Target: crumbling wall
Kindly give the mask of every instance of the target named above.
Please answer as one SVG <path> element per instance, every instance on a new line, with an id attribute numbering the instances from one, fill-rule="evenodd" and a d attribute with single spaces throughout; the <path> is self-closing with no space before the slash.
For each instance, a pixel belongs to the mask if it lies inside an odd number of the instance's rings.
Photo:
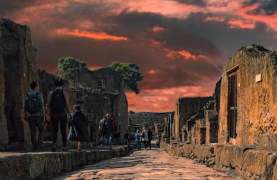
<path id="1" fill-rule="evenodd" d="M 205 115 L 206 125 L 206 144 L 209 145 L 211 143 L 217 143 L 218 141 L 218 127 L 219 129 L 218 120 L 218 112 L 215 110 L 207 110 Z"/>
<path id="2" fill-rule="evenodd" d="M 68 71 L 65 75 L 65 78 L 70 82 L 71 86 L 79 91 L 76 95 L 76 101 L 82 104 L 83 111 L 86 113 L 92 126 L 92 137 L 98 144 L 99 138 L 98 125 L 100 121 L 106 113 L 110 113 L 115 120 L 117 129 L 121 132 L 121 137 L 122 143 L 124 138 L 123 133 L 128 126 L 128 103 L 125 94 L 125 87 L 123 77 L 119 72 L 114 71 L 110 68 L 102 68 L 97 70 L 91 71 L 85 67 L 80 69 Z M 102 104 L 97 106 L 96 104 Z"/>
<path id="3" fill-rule="evenodd" d="M 277 107 L 276 103 L 277 85 L 276 71 L 277 67 L 277 52 L 269 51 L 261 46 L 253 45 L 249 45 L 242 48 L 231 58 L 227 62 L 223 69 L 221 88 L 220 108 L 219 115 L 220 122 L 219 131 L 219 143 L 224 144 L 231 140 L 228 137 L 228 108 L 229 110 L 228 97 L 229 93 L 228 88 L 228 77 L 230 70 L 236 66 L 238 66 L 237 73 L 237 120 L 236 129 L 237 137 L 230 142 L 237 144 L 250 144 L 262 146 L 276 146 L 277 142 Z M 257 76 L 261 75 L 261 81 L 255 81 L 260 79 Z"/>
<path id="4" fill-rule="evenodd" d="M 3 54 L 3 50 L 2 29 L 2 25 L 0 25 L 0 150 L 5 150 L 5 144 L 9 143 L 8 142 L 8 138 L 7 123 L 4 112 L 4 92 L 5 88 L 4 79 L 4 63 Z M 1 18 L 0 21 L 2 22 Z"/>
<path id="5" fill-rule="evenodd" d="M 30 87 L 29 86 L 31 81 L 37 81 L 37 51 L 32 44 L 31 37 L 31 33 L 29 27 L 17 24 L 10 20 L 3 19 L 1 20 L 2 36 L 2 45 L 4 64 L 5 99 L 4 108 L 7 120 L 9 135 L 11 141 L 24 142 L 28 141 L 28 144 L 30 144 L 30 137 L 29 128 L 27 123 L 23 121 L 24 117 L 24 111 L 23 107 L 25 94 L 29 91 Z"/>
<path id="6" fill-rule="evenodd" d="M 181 131 L 181 128 L 185 125 L 186 125 L 188 120 L 207 104 L 208 101 L 212 101 L 213 99 L 213 97 L 196 97 L 192 98 L 180 98 L 177 100 L 176 107 L 177 105 L 176 109 L 174 119 L 175 117 L 175 138 L 177 137 L 179 141 L 180 139 L 180 137 L 184 137 L 184 131 Z"/>

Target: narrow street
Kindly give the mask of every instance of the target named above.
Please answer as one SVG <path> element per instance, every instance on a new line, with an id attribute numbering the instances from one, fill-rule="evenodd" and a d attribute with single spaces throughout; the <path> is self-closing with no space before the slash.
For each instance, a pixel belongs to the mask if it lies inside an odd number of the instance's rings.
<path id="1" fill-rule="evenodd" d="M 164 151 L 156 147 L 155 147 L 150 150 L 135 151 L 126 157 L 115 158 L 99 162 L 93 165 L 88 166 L 83 169 L 64 174 L 61 176 L 54 178 L 56 180 L 60 180 L 64 179 L 69 180 L 87 180 L 91 179 L 112 180 L 117 180 L 122 179 L 126 180 L 141 179 L 146 180 L 153 179 L 159 180 L 161 179 L 178 180 L 233 180 L 233 178 L 229 177 L 223 173 L 216 172 L 211 168 L 196 163 L 192 160 L 180 157 L 174 157 L 170 156 Z"/>

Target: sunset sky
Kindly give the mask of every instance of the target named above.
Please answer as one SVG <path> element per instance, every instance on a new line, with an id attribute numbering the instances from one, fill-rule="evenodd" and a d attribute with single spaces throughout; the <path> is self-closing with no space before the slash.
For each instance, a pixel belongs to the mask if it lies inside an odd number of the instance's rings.
<path id="1" fill-rule="evenodd" d="M 38 50 L 38 60 L 39 68 L 52 72 L 57 72 L 57 60 L 61 57 L 71 56 L 86 62 L 90 69 L 94 69 L 107 66 L 113 62 L 132 62 L 138 64 L 145 80 L 139 84 L 141 93 L 137 95 L 133 92 L 126 92 L 130 110 L 141 111 L 170 111 L 174 110 L 176 99 L 180 97 L 209 96 L 213 94 L 216 83 L 220 77 L 222 68 L 227 59 L 233 55 L 238 49 L 249 44 L 259 44 L 271 50 L 277 50 L 277 0 L 271 0 L 98 0 L 0 0 L 0 17 L 10 19 L 18 23 L 27 25 L 31 28 L 33 44 Z"/>

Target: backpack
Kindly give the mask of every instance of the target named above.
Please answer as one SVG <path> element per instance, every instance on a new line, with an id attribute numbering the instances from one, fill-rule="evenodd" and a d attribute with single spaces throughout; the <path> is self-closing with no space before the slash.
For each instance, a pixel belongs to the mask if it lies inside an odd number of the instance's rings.
<path id="1" fill-rule="evenodd" d="M 63 90 L 55 90 L 52 95 L 51 100 L 50 106 L 51 110 L 52 111 L 56 112 L 60 112 L 64 111 L 65 107 L 65 100 L 63 92 Z"/>
<path id="2" fill-rule="evenodd" d="M 39 93 L 34 94 L 36 95 L 31 95 L 27 94 L 25 100 L 25 110 L 31 114 L 34 114 L 40 112 L 40 106 L 38 98 Z"/>

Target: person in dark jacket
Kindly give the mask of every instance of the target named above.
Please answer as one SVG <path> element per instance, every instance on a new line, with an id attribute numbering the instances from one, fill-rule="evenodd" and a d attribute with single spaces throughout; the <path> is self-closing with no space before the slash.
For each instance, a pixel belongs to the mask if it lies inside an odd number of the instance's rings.
<path id="1" fill-rule="evenodd" d="M 64 84 L 63 85 L 63 80 L 59 78 L 54 81 L 54 86 L 56 87 L 55 91 L 51 91 L 48 96 L 46 120 L 49 122 L 51 121 L 53 130 L 53 140 L 52 151 L 55 152 L 57 147 L 56 144 L 57 139 L 58 135 L 58 128 L 60 123 L 61 134 L 62 134 L 63 147 L 63 151 L 67 151 L 67 135 L 66 131 L 67 125 L 67 113 L 69 114 L 71 122 L 73 119 L 71 109 L 69 101 L 69 97 L 67 92 L 63 90 Z"/>
<path id="2" fill-rule="evenodd" d="M 148 145 L 150 148 L 151 151 L 151 146 L 152 136 L 153 134 L 150 127 L 148 127 Z"/>
<path id="3" fill-rule="evenodd" d="M 108 112 L 106 115 L 106 120 L 104 120 L 102 129 L 103 131 L 103 136 L 106 136 L 108 143 L 107 142 L 107 147 L 110 149 L 112 149 L 111 144 L 112 146 L 113 134 L 116 132 L 115 121 Z"/>
<path id="4" fill-rule="evenodd" d="M 81 151 L 81 148 L 82 142 L 90 142 L 90 140 L 88 130 L 88 121 L 86 117 L 81 111 L 80 105 L 74 105 L 73 108 L 73 124 L 77 132 L 77 136 L 69 140 L 77 141 L 78 152 L 79 151 Z"/>
<path id="5" fill-rule="evenodd" d="M 125 145 L 127 145 L 128 144 L 129 132 L 127 129 L 124 134 Z"/>

